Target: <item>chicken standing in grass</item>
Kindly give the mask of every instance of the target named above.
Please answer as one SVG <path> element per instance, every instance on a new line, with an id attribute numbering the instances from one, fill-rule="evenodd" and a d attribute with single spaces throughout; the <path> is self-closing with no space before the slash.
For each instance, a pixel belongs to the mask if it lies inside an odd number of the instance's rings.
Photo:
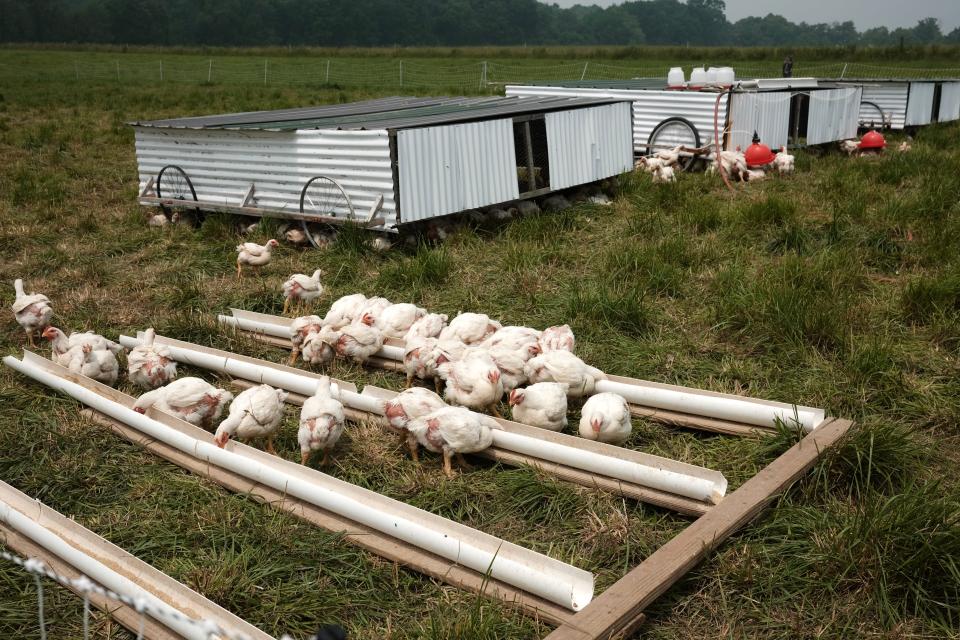
<path id="1" fill-rule="evenodd" d="M 569 325 L 566 324 L 562 325 L 549 327 L 542 332 L 539 339 L 539 345 L 542 352 L 561 350 L 573 352 L 575 347 L 575 337 L 573 332 Z"/>
<path id="2" fill-rule="evenodd" d="M 439 336 L 446 324 L 448 316 L 444 314 L 427 313 L 412 324 L 404 336 L 404 342 L 414 337 L 435 338 Z"/>
<path id="3" fill-rule="evenodd" d="M 331 306 L 323 319 L 323 324 L 335 330 L 337 330 L 353 322 L 361 317 L 363 308 L 367 301 L 367 297 L 360 293 L 344 296 L 336 300 Z"/>
<path id="4" fill-rule="evenodd" d="M 319 316 L 313 315 L 303 316 L 293 319 L 290 325 L 291 345 L 291 353 L 288 363 L 289 367 L 293 365 L 300 354 L 304 344 L 308 337 L 312 334 L 318 333 L 323 326 L 323 321 Z"/>
<path id="5" fill-rule="evenodd" d="M 110 350 L 94 350 L 90 343 L 71 348 L 62 358 L 62 364 L 72 372 L 80 374 L 111 386 L 116 383 L 119 373 L 119 365 L 116 357 Z"/>
<path id="6" fill-rule="evenodd" d="M 403 338 L 412 326 L 416 322 L 427 315 L 426 310 L 409 303 L 400 303 L 390 305 L 382 310 L 376 318 L 376 325 L 382 332 L 386 338 Z"/>
<path id="7" fill-rule="evenodd" d="M 272 257 L 272 250 L 280 245 L 276 239 L 271 239 L 264 245 L 260 245 L 256 243 L 250 242 L 243 243 L 236 246 L 237 255 L 237 277 L 242 279 L 242 266 L 245 265 L 258 267 L 263 266 L 269 263 Z"/>
<path id="8" fill-rule="evenodd" d="M 606 375 L 601 371 L 584 363 L 580 358 L 565 350 L 547 351 L 531 359 L 526 366 L 526 374 L 531 383 L 544 382 L 556 382 L 568 384 L 568 397 L 580 397 L 594 393 L 597 380 L 606 380 Z"/>
<path id="9" fill-rule="evenodd" d="M 780 150 L 774 158 L 774 166 L 780 175 L 792 174 L 794 171 L 795 157 L 787 152 L 785 147 L 781 146 Z"/>
<path id="10" fill-rule="evenodd" d="M 360 309 L 359 318 L 354 318 L 354 322 L 362 322 L 370 326 L 379 326 L 381 316 L 392 304 L 388 299 L 376 296 L 367 299 Z"/>
<path id="11" fill-rule="evenodd" d="M 492 430 L 500 428 L 498 423 L 490 417 L 459 407 L 445 407 L 408 422 L 407 429 L 420 445 L 430 451 L 443 454 L 443 468 L 446 475 L 452 478 L 451 460 L 455 454 L 459 461 L 465 468 L 469 468 L 462 454 L 483 451 L 493 444 Z"/>
<path id="12" fill-rule="evenodd" d="M 423 380 L 432 379 L 439 392 L 441 380 L 438 369 L 444 362 L 449 362 L 452 358 L 442 347 L 440 341 L 436 338 L 415 337 L 405 341 L 403 362 L 406 375 L 406 387 L 410 389 L 414 377 Z"/>
<path id="13" fill-rule="evenodd" d="M 219 420 L 225 406 L 233 400 L 233 394 L 228 391 L 220 389 L 199 378 L 193 377 L 183 377 L 164 386 L 141 395 L 135 402 L 133 409 L 140 413 L 145 413 L 148 408 L 152 407 L 203 428 L 210 429 L 214 421 Z"/>
<path id="14" fill-rule="evenodd" d="M 443 400 L 437 393 L 421 387 L 412 387 L 401 392 L 391 399 L 384 402 L 384 413 L 390 426 L 401 434 L 402 440 L 409 449 L 411 456 L 414 460 L 418 460 L 418 445 L 416 436 L 408 431 L 408 425 L 411 420 L 419 418 L 447 406 Z"/>
<path id="15" fill-rule="evenodd" d="M 11 308 L 18 323 L 25 330 L 30 347 L 37 348 L 34 339 L 34 333 L 43 331 L 49 326 L 53 314 L 53 310 L 48 297 L 42 294 L 34 293 L 28 295 L 24 292 L 23 279 L 16 279 L 14 283 L 16 298 Z"/>
<path id="16" fill-rule="evenodd" d="M 333 330 L 324 327 L 321 331 L 309 333 L 300 348 L 300 354 L 304 362 L 314 366 L 325 365 L 333 361 L 336 354 L 333 347 L 326 340 L 326 333 Z"/>
<path id="17" fill-rule="evenodd" d="M 478 410 L 487 410 L 499 417 L 497 406 L 504 393 L 504 389 L 500 371 L 493 359 L 483 349 L 469 349 L 461 359 L 440 364 L 437 370 L 446 382 L 445 397 L 448 402 Z"/>
<path id="18" fill-rule="evenodd" d="M 455 339 L 467 345 L 479 344 L 502 327 L 500 323 L 491 319 L 486 314 L 468 313 L 461 313 L 452 320 L 441 332 L 439 336 L 441 340 Z"/>
<path id="19" fill-rule="evenodd" d="M 65 364 L 60 360 L 73 348 L 88 345 L 95 351 L 107 350 L 118 356 L 123 350 L 123 346 L 92 332 L 72 333 L 68 338 L 65 333 L 56 327 L 48 326 L 41 335 L 51 343 L 51 360 L 60 364 Z"/>
<path id="20" fill-rule="evenodd" d="M 539 344 L 536 336 L 514 333 L 510 338 L 499 341 L 488 347 L 486 341 L 481 347 L 494 362 L 501 373 L 501 380 L 504 391 L 508 393 L 514 389 L 527 383 L 525 368 L 526 363 L 541 352 Z M 491 336 L 495 339 L 507 328 Z"/>
<path id="21" fill-rule="evenodd" d="M 513 389 L 510 393 L 509 398 L 513 419 L 517 422 L 553 431 L 560 431 L 568 424 L 567 415 L 568 404 L 567 399 L 568 385 L 552 382 L 540 382 L 524 388 Z"/>
<path id="22" fill-rule="evenodd" d="M 283 417 L 283 404 L 287 396 L 286 392 L 264 384 L 244 390 L 231 403 L 228 417 L 220 423 L 215 433 L 214 440 L 219 448 L 224 448 L 231 437 L 235 437 L 244 442 L 252 440 L 266 440 L 265 451 L 277 455 L 272 442 Z"/>
<path id="23" fill-rule="evenodd" d="M 632 431 L 631 415 L 627 402 L 622 396 L 612 393 L 601 393 L 590 397 L 584 404 L 581 411 L 581 419 L 579 425 L 579 434 L 586 439 L 617 445 L 623 445 L 629 438 Z"/>
<path id="24" fill-rule="evenodd" d="M 322 295 L 324 289 L 320 281 L 320 277 L 323 273 L 321 269 L 316 269 L 311 276 L 299 273 L 291 275 L 282 285 L 282 289 L 284 296 L 284 306 L 283 313 L 286 314 L 292 302 L 300 304 L 310 304 Z"/>
<path id="25" fill-rule="evenodd" d="M 301 450 L 301 464 L 306 465 L 312 453 L 318 450 L 324 451 L 321 466 L 327 465 L 330 452 L 338 442 L 344 430 L 345 420 L 344 408 L 339 399 L 339 390 L 337 385 L 331 383 L 330 378 L 325 376 L 319 380 L 314 395 L 306 399 L 301 410 L 298 433 L 298 440 Z"/>
<path id="26" fill-rule="evenodd" d="M 336 353 L 342 357 L 351 359 L 360 364 L 364 363 L 381 349 L 383 342 L 383 335 L 378 329 L 364 322 L 355 322 L 335 331 L 326 327 L 321 331 L 321 338 L 333 348 Z"/>
<path id="27" fill-rule="evenodd" d="M 154 328 L 148 328 L 145 333 L 140 345 L 132 349 L 127 356 L 128 378 L 132 383 L 145 389 L 150 390 L 167 384 L 177 377 L 177 364 L 166 346 L 154 346 L 155 334 Z"/>

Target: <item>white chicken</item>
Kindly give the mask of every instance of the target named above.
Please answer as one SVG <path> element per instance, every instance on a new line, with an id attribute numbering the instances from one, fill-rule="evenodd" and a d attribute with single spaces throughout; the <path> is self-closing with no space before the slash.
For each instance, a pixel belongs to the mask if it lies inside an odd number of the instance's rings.
<path id="1" fill-rule="evenodd" d="M 305 342 L 310 335 L 319 332 L 323 324 L 323 320 L 316 315 L 300 316 L 293 319 L 290 325 L 291 343 L 291 353 L 288 363 L 289 367 L 293 365 L 300 354 Z"/>
<path id="2" fill-rule="evenodd" d="M 781 175 L 792 174 L 794 171 L 795 157 L 786 151 L 785 147 L 781 146 L 780 151 L 775 155 L 773 164 L 777 171 Z"/>
<path id="3" fill-rule="evenodd" d="M 42 294 L 34 293 L 28 295 L 24 292 L 23 279 L 16 279 L 14 285 L 16 296 L 11 308 L 18 323 L 24 329 L 30 346 L 35 348 L 34 334 L 47 328 L 53 315 L 53 310 L 48 297 Z"/>
<path id="4" fill-rule="evenodd" d="M 283 417 L 283 404 L 287 396 L 286 392 L 264 384 L 242 391 L 231 403 L 228 417 L 219 424 L 214 436 L 214 441 L 220 448 L 224 448 L 231 437 L 235 437 L 242 441 L 266 439 L 265 451 L 277 455 L 273 445 L 273 439 Z"/>
<path id="5" fill-rule="evenodd" d="M 568 386 L 562 383 L 548 382 L 540 382 L 524 388 L 517 388 L 510 392 L 509 398 L 513 419 L 521 423 L 553 431 L 560 431 L 568 425 L 567 414 L 567 396 Z"/>
<path id="6" fill-rule="evenodd" d="M 757 182 L 762 181 L 766 178 L 766 174 L 763 170 L 759 169 L 748 169 L 746 172 L 741 174 L 742 179 L 746 182 Z"/>
<path id="7" fill-rule="evenodd" d="M 324 288 L 319 280 L 323 272 L 321 269 L 316 269 L 311 276 L 299 273 L 291 275 L 282 285 L 282 289 L 284 296 L 284 306 L 283 313 L 286 314 L 291 303 L 295 301 L 304 304 L 310 304 L 322 295 Z"/>
<path id="8" fill-rule="evenodd" d="M 584 363 L 580 358 L 565 350 L 558 350 L 545 352 L 527 362 L 525 373 L 531 383 L 546 382 L 556 382 L 568 384 L 568 397 L 579 397 L 590 395 L 594 392 L 597 381 L 606 379 L 606 375 L 601 371 Z"/>
<path id="9" fill-rule="evenodd" d="M 141 395 L 135 402 L 133 409 L 140 413 L 145 413 L 148 408 L 152 407 L 203 428 L 209 429 L 214 421 L 219 419 L 225 406 L 233 399 L 233 394 L 225 390 L 219 389 L 199 378 L 193 377 L 186 377 L 175 380 L 167 385 Z"/>
<path id="10" fill-rule="evenodd" d="M 656 184 L 664 184 L 676 182 L 675 170 L 670 166 L 663 166 L 652 173 L 652 181 Z"/>
<path id="11" fill-rule="evenodd" d="M 323 458 L 320 465 L 325 466 L 328 461 L 330 452 L 338 442 L 344 430 L 345 420 L 344 408 L 339 399 L 339 390 L 336 384 L 331 384 L 330 378 L 325 376 L 318 381 L 315 394 L 305 400 L 301 410 L 298 433 L 298 440 L 301 450 L 301 464 L 306 465 L 312 453 L 318 450 L 323 450 Z"/>
<path id="12" fill-rule="evenodd" d="M 719 156 L 719 162 L 715 152 L 711 152 L 707 157 L 712 162 L 708 169 L 708 173 L 715 173 L 720 167 L 729 178 L 739 179 L 741 175 L 747 171 L 747 166 L 745 156 L 738 148 L 736 151 L 722 150 Z"/>
<path id="13" fill-rule="evenodd" d="M 452 320 L 441 332 L 440 339 L 444 340 L 455 339 L 467 345 L 473 345 L 481 342 L 502 327 L 500 323 L 491 319 L 486 314 L 468 313 L 461 313 Z"/>
<path id="14" fill-rule="evenodd" d="M 408 424 L 411 420 L 424 416 L 434 411 L 448 406 L 439 395 L 427 389 L 420 387 L 412 387 L 401 392 L 391 399 L 384 402 L 384 413 L 390 426 L 401 434 L 402 442 L 406 444 L 414 461 L 418 458 L 417 452 L 418 446 L 416 436 L 407 430 Z"/>
<path id="15" fill-rule="evenodd" d="M 624 444 L 630 437 L 632 430 L 630 411 L 626 400 L 620 395 L 613 393 L 599 393 L 589 398 L 582 407 L 579 428 L 579 435 L 585 438 L 611 444 L 620 445 Z"/>
<path id="16" fill-rule="evenodd" d="M 575 347 L 575 336 L 570 326 L 566 324 L 549 327 L 543 330 L 539 339 L 539 345 L 542 352 L 562 350 L 573 352 Z"/>
<path id="17" fill-rule="evenodd" d="M 272 257 L 272 249 L 279 246 L 278 240 L 271 239 L 264 245 L 251 242 L 242 243 L 236 246 L 237 256 L 237 277 L 242 279 L 242 266 L 245 265 L 258 267 L 263 266 L 269 263 Z"/>
<path id="18" fill-rule="evenodd" d="M 360 364 L 366 362 L 369 358 L 380 350 L 383 344 L 383 335 L 378 329 L 363 322 L 355 322 L 335 331 L 326 327 L 320 333 L 323 341 L 330 345 L 339 356 L 351 359 Z"/>
<path id="19" fill-rule="evenodd" d="M 177 377 L 177 365 L 168 348 L 162 345 L 154 347 L 155 333 L 154 328 L 148 328 L 145 333 L 140 345 L 132 349 L 127 356 L 128 379 L 134 384 L 148 390 L 154 389 L 169 383 Z"/>
<path id="20" fill-rule="evenodd" d="M 858 153 L 860 149 L 859 141 L 854 139 L 844 140 L 839 142 L 840 149 L 845 153 L 850 156 L 852 156 Z"/>
<path id="21" fill-rule="evenodd" d="M 367 299 L 360 310 L 359 316 L 354 318 L 354 322 L 360 321 L 370 326 L 376 326 L 382 313 L 387 309 L 393 305 L 388 299 L 381 297 L 372 297 Z"/>
<path id="22" fill-rule="evenodd" d="M 107 350 L 118 356 L 123 350 L 123 346 L 92 332 L 73 333 L 68 337 L 58 328 L 50 326 L 45 329 L 41 335 L 51 343 L 51 360 L 61 364 L 60 359 L 73 348 L 85 345 L 90 345 L 93 351 Z"/>
<path id="23" fill-rule="evenodd" d="M 643 156 L 635 163 L 635 169 L 644 171 L 651 174 L 667 165 L 663 160 L 654 156 Z"/>
<path id="24" fill-rule="evenodd" d="M 897 148 L 898 152 L 905 153 L 911 151 L 912 147 L 912 138 L 908 137 L 908 138 L 900 143 Z"/>
<path id="25" fill-rule="evenodd" d="M 678 163 L 682 152 L 683 146 L 677 146 L 671 149 L 662 149 L 656 152 L 655 157 L 663 161 L 666 166 L 672 167 Z"/>
<path id="26" fill-rule="evenodd" d="M 326 332 L 330 332 L 331 330 L 325 328 L 320 331 L 309 333 L 300 348 L 300 354 L 304 362 L 316 366 L 325 365 L 329 363 L 334 359 L 335 355 L 334 347 L 325 340 L 326 336 Z"/>
<path id="27" fill-rule="evenodd" d="M 402 338 L 415 322 L 427 315 L 426 310 L 409 303 L 397 303 L 384 308 L 376 317 L 376 325 L 387 338 Z"/>
<path id="28" fill-rule="evenodd" d="M 493 359 L 483 349 L 471 349 L 464 353 L 462 359 L 440 364 L 437 370 L 446 382 L 445 397 L 448 402 L 478 410 L 488 410 L 499 417 L 497 406 L 504 393 L 504 389 L 500 371 Z"/>
<path id="29" fill-rule="evenodd" d="M 538 342 L 534 341 L 517 344 L 511 341 L 504 341 L 489 347 L 482 347 L 497 366 L 501 373 L 501 380 L 504 391 L 508 393 L 514 389 L 527 383 L 525 368 L 526 363 L 541 352 Z"/>
<path id="30" fill-rule="evenodd" d="M 482 451 L 493 445 L 492 430 L 500 428 L 499 424 L 491 418 L 459 407 L 444 407 L 418 418 L 410 420 L 407 425 L 408 431 L 418 444 L 430 451 L 443 454 L 443 467 L 445 475 L 452 477 L 451 459 L 455 454 L 462 465 L 468 467 L 461 454 Z M 416 461 L 418 457 L 414 452 L 413 456 Z"/>
<path id="31" fill-rule="evenodd" d="M 433 379 L 435 386 L 439 389 L 441 380 L 438 370 L 440 365 L 453 359 L 442 347 L 440 341 L 436 338 L 415 337 L 405 341 L 403 362 L 406 375 L 406 386 L 410 389 L 414 377 L 422 380 Z"/>
<path id="32" fill-rule="evenodd" d="M 414 337 L 438 337 L 445 326 L 448 318 L 447 314 L 441 314 L 427 313 L 412 324 L 404 336 L 405 341 L 409 340 Z"/>
<path id="33" fill-rule="evenodd" d="M 505 326 L 493 333 L 484 340 L 481 345 L 489 348 L 504 345 L 512 346 L 517 349 L 524 349 L 532 345 L 537 345 L 542 333 L 541 331 L 529 327 L 521 326 Z"/>
<path id="34" fill-rule="evenodd" d="M 61 364 L 74 373 L 80 374 L 111 386 L 116 383 L 119 373 L 119 365 L 116 357 L 110 350 L 94 350 L 90 344 L 84 344 L 71 348 L 61 359 Z"/>
<path id="35" fill-rule="evenodd" d="M 331 306 L 323 319 L 323 324 L 335 330 L 337 330 L 351 323 L 355 320 L 361 318 L 362 310 L 367 301 L 367 297 L 359 293 L 344 296 L 336 300 Z"/>

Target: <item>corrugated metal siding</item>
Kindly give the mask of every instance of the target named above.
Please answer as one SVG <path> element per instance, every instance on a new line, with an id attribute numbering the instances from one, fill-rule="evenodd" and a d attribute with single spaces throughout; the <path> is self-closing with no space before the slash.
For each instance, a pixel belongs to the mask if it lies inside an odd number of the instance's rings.
<path id="1" fill-rule="evenodd" d="M 545 120 L 547 136 L 550 185 L 551 189 L 562 189 L 599 180 L 631 170 L 633 166 L 633 150 L 631 140 L 631 105 L 627 102 L 617 104 L 545 114 Z"/>
<path id="2" fill-rule="evenodd" d="M 754 131 L 758 133 L 763 143 L 776 150 L 788 143 L 791 92 L 775 92 L 771 93 L 737 93 L 733 95 L 730 118 L 731 128 L 727 147 L 746 149 L 752 142 Z"/>
<path id="3" fill-rule="evenodd" d="M 960 82 L 945 82 L 942 85 L 940 106 L 938 120 L 944 122 L 960 119 Z"/>
<path id="4" fill-rule="evenodd" d="M 455 125 L 404 130 L 397 133 L 401 210 L 402 222 L 410 222 L 517 199 L 519 191 L 512 118 Z"/>
<path id="5" fill-rule="evenodd" d="M 611 97 L 631 100 L 633 104 L 633 141 L 635 154 L 645 154 L 650 135 L 658 124 L 670 117 L 684 117 L 697 128 L 702 145 L 712 140 L 714 135 L 714 110 L 718 94 L 703 92 L 598 89 L 590 88 L 506 85 L 506 95 L 530 96 Z M 728 97 L 724 96 L 721 100 L 719 112 L 719 127 L 721 132 L 726 121 Z"/>
<path id="6" fill-rule="evenodd" d="M 909 83 L 893 83 L 885 82 L 877 84 L 864 84 L 861 102 L 871 102 L 876 104 L 884 111 L 885 117 L 890 118 L 892 129 L 903 129 L 905 124 Z M 875 112 L 869 107 L 860 107 L 859 118 L 867 124 L 876 118 Z"/>
<path id="7" fill-rule="evenodd" d="M 812 145 L 847 139 L 856 137 L 859 121 L 859 114 L 862 90 L 859 86 L 849 88 L 814 91 L 810 92 L 810 96 L 806 143 Z"/>
<path id="8" fill-rule="evenodd" d="M 936 84 L 927 82 L 925 83 L 911 83 L 906 115 L 905 124 L 909 126 L 927 125 L 931 123 L 932 119 L 933 101 Z"/>
<path id="9" fill-rule="evenodd" d="M 163 129 L 135 127 L 140 189 L 167 164 L 179 165 L 192 181 L 199 200 L 215 204 L 238 205 L 252 182 L 256 185 L 254 204 L 262 208 L 298 212 L 300 192 L 311 176 L 326 175 L 335 178 L 345 189 L 359 215 L 364 216 L 381 193 L 384 199 L 381 212 L 391 221 L 395 213 L 388 135 L 386 131 L 356 131 L 344 132 L 324 130 L 278 132 Z"/>

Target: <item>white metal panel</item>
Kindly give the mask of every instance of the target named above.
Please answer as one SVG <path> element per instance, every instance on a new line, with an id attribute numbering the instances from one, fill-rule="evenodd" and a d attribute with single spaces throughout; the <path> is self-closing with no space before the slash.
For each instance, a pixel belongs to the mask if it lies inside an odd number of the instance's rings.
<path id="1" fill-rule="evenodd" d="M 942 84 L 940 106 L 938 120 L 940 122 L 945 122 L 960 119 L 960 82 L 946 82 Z"/>
<path id="2" fill-rule="evenodd" d="M 697 130 L 702 146 L 714 139 L 714 111 L 719 94 L 710 92 L 643 90 L 619 90 L 584 88 L 506 85 L 506 96 L 554 96 L 577 97 L 606 97 L 628 99 L 633 102 L 633 134 L 634 154 L 646 154 L 649 137 L 658 124 L 671 117 L 681 117 L 689 121 Z M 718 120 L 721 135 L 726 122 L 728 98 L 725 94 L 720 100 Z"/>
<path id="3" fill-rule="evenodd" d="M 498 119 L 465 124 L 400 130 L 397 135 L 401 221 L 406 223 L 518 199 L 519 191 L 512 119 Z"/>
<path id="4" fill-rule="evenodd" d="M 905 122 L 906 126 L 913 126 L 926 125 L 930 124 L 932 120 L 933 102 L 936 84 L 931 82 L 911 82 Z"/>
<path id="5" fill-rule="evenodd" d="M 555 190 L 592 182 L 633 170 L 633 146 L 631 140 L 631 105 L 628 101 L 615 104 L 547 113 L 545 119 L 547 138 L 550 188 Z"/>
<path id="6" fill-rule="evenodd" d="M 188 175 L 201 202 L 238 206 L 251 183 L 255 184 L 254 204 L 260 208 L 299 212 L 299 199 L 302 188 L 311 177 L 325 175 L 335 178 L 345 189 L 358 213 L 364 216 L 381 194 L 384 199 L 381 211 L 389 221 L 395 216 L 395 210 L 388 135 L 385 130 L 359 131 L 305 130 L 283 132 L 168 129 L 135 127 L 140 189 L 166 165 L 178 165 Z"/>
<path id="7" fill-rule="evenodd" d="M 804 89 L 817 88 L 819 85 L 819 79 L 810 77 L 796 78 L 759 78 L 755 80 L 759 88 L 764 89 Z M 748 84 L 751 81 L 743 81 Z"/>
<path id="8" fill-rule="evenodd" d="M 809 109 L 806 138 L 806 144 L 811 145 L 856 138 L 859 123 L 859 115 L 862 87 L 848 87 L 839 89 L 811 91 L 809 99 Z"/>
<path id="9" fill-rule="evenodd" d="M 876 118 L 875 111 L 868 106 L 863 106 L 863 102 L 872 102 L 881 108 L 884 113 L 884 117 L 889 119 L 891 128 L 900 130 L 904 128 L 906 116 L 909 87 L 909 82 L 882 82 L 873 84 L 869 83 L 862 83 L 863 91 L 861 101 L 861 106 L 859 118 L 866 125 Z M 880 126 L 881 122 L 875 122 L 876 126 Z"/>
<path id="10" fill-rule="evenodd" d="M 754 132 L 758 133 L 762 142 L 772 149 L 778 149 L 788 143 L 791 92 L 786 91 L 766 93 L 746 92 L 733 94 L 730 116 L 730 133 L 727 148 L 739 147 L 745 150 L 752 142 Z"/>

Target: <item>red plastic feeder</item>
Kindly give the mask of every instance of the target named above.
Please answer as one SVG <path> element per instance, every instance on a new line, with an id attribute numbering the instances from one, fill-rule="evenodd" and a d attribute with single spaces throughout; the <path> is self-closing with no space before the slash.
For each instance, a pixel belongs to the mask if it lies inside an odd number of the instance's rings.
<path id="1" fill-rule="evenodd" d="M 744 154 L 746 162 L 749 168 L 758 168 L 768 165 L 774 161 L 775 155 L 767 145 L 761 143 L 758 133 L 755 130 L 752 143 L 746 150 Z"/>
<path id="2" fill-rule="evenodd" d="M 859 149 L 867 151 L 879 151 L 885 148 L 886 144 L 884 136 L 875 130 L 871 130 L 864 134 L 859 144 Z"/>

